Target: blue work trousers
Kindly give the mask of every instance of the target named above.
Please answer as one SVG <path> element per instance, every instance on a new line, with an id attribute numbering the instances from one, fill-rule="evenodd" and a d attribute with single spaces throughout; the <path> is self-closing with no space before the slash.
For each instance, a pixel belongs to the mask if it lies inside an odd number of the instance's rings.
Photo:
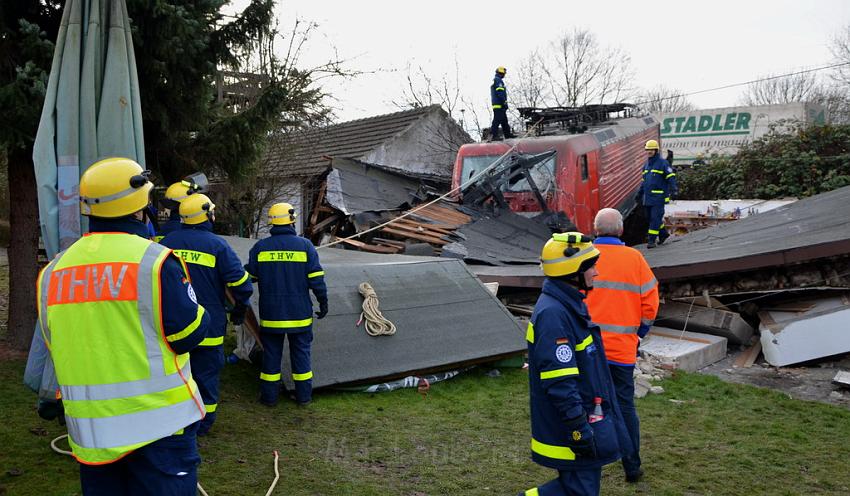
<path id="1" fill-rule="evenodd" d="M 609 364 L 609 367 L 623 419 L 634 449 L 633 453 L 623 453 L 622 462 L 626 475 L 637 474 L 641 466 L 641 460 L 639 455 L 640 435 L 640 424 L 634 400 L 634 380 L 633 376 L 634 366 L 621 366 Z"/>
<path id="2" fill-rule="evenodd" d="M 507 117 L 507 111 L 504 107 L 499 109 L 493 109 L 493 119 L 491 127 L 491 136 L 493 140 L 499 139 L 498 129 L 501 125 L 503 135 L 501 136 L 504 138 L 508 138 L 512 136 L 511 129 Z"/>
<path id="3" fill-rule="evenodd" d="M 204 435 L 211 429 L 216 418 L 219 399 L 219 391 L 220 373 L 224 364 L 223 345 L 215 346 L 198 346 L 190 352 L 190 361 L 193 378 L 196 382 L 206 410 L 206 416 L 201 421 L 197 435 Z"/>
<path id="4" fill-rule="evenodd" d="M 594 469 L 572 470 L 571 471 L 563 470 L 559 471 L 559 477 L 537 487 L 537 494 L 540 496 L 599 496 L 601 488 L 601 479 L 602 467 Z"/>
<path id="5" fill-rule="evenodd" d="M 90 465 L 80 464 L 80 477 L 83 496 L 146 496 L 150 495 L 165 496 L 197 496 L 197 468 L 201 461 L 196 442 L 196 434 L 199 422 L 186 427 L 181 435 L 175 435 L 164 438 L 136 450 L 115 462 L 102 465 Z"/>
<path id="6" fill-rule="evenodd" d="M 669 237 L 664 225 L 664 219 L 665 207 L 663 203 L 659 205 L 645 205 L 644 207 L 649 224 L 648 231 L 648 239 L 649 243 L 654 243 L 659 235 L 664 239 Z"/>
<path id="7" fill-rule="evenodd" d="M 295 394 L 297 403 L 306 403 L 312 400 L 311 344 L 313 339 L 312 328 L 305 331 L 286 333 L 271 333 L 261 332 L 260 335 L 263 348 L 263 355 L 261 379 L 261 401 L 268 403 L 273 403 L 277 401 L 280 389 L 281 371 L 281 364 L 285 337 L 289 340 L 290 361 L 293 381 L 295 385 Z"/>

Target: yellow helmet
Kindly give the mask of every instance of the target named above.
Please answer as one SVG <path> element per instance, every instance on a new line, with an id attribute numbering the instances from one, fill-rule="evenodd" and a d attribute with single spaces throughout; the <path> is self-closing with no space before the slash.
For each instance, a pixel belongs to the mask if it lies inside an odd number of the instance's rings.
<path id="1" fill-rule="evenodd" d="M 271 225 L 288 225 L 294 223 L 296 218 L 295 210 L 291 204 L 287 203 L 276 203 L 270 207 L 268 214 L 268 223 Z"/>
<path id="2" fill-rule="evenodd" d="M 168 208 L 176 208 L 180 203 L 191 195 L 199 190 L 198 186 L 186 180 L 180 181 L 170 185 L 165 192 L 163 204 Z"/>
<path id="3" fill-rule="evenodd" d="M 658 142 L 655 140 L 648 140 L 645 145 L 645 150 L 659 150 L 660 148 Z"/>
<path id="4" fill-rule="evenodd" d="M 504 75 L 506 72 L 506 68 L 502 66 L 500 66 L 496 68 L 496 73 Z"/>
<path id="5" fill-rule="evenodd" d="M 117 218 L 127 216 L 144 209 L 148 204 L 153 184 L 149 179 L 149 171 L 144 170 L 138 163 L 131 159 L 118 157 L 100 160 L 89 167 L 84 173 L 80 180 L 79 190 L 82 215 L 105 218 Z"/>
<path id="6" fill-rule="evenodd" d="M 181 218 L 181 222 L 189 225 L 200 224 L 210 219 L 210 216 L 215 208 L 214 204 L 205 194 L 191 194 L 179 204 L 179 213 Z"/>
<path id="7" fill-rule="evenodd" d="M 599 250 L 594 246 L 589 237 L 579 232 L 554 233 L 551 239 L 546 242 L 541 254 L 541 263 L 544 274 L 550 277 L 566 276 L 583 272 L 592 266 L 600 254 Z"/>

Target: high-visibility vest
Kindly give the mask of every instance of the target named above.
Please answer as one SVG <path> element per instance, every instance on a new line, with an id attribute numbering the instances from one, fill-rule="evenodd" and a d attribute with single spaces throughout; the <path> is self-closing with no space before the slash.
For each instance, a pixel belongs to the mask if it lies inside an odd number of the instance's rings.
<path id="1" fill-rule="evenodd" d="M 587 295 L 586 302 L 592 321 L 600 326 L 606 357 L 610 362 L 623 365 L 635 365 L 639 341 L 638 332 L 641 324 L 651 326 L 656 316 L 659 303 L 657 281 L 641 253 L 634 249 L 623 245 L 594 244 L 600 250 L 600 257 L 596 265 L 599 275 L 593 280 L 593 288 Z"/>
<path id="2" fill-rule="evenodd" d="M 46 266 L 38 280 L 39 316 L 42 331 L 52 356 L 64 406 L 70 444 L 75 458 L 81 463 L 94 465 L 114 462 L 134 450 L 173 434 L 204 417 L 204 408 L 190 369 L 189 354 L 176 355 L 166 341 L 162 325 L 160 271 L 171 250 L 136 235 L 119 233 L 96 233 L 84 236 Z"/>

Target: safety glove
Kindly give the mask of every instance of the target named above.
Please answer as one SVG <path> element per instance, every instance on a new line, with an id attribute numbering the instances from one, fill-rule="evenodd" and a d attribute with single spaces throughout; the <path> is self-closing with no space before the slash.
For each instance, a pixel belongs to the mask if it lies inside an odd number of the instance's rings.
<path id="1" fill-rule="evenodd" d="M 593 431 L 585 416 L 583 415 L 566 421 L 567 437 L 567 445 L 578 455 L 583 457 L 596 458 L 596 445 Z"/>
<path id="2" fill-rule="evenodd" d="M 247 306 L 241 303 L 237 302 L 234 307 L 230 314 L 230 322 L 234 325 L 241 325 L 244 323 L 245 317 L 247 310 Z"/>
<path id="3" fill-rule="evenodd" d="M 328 305 L 327 301 L 324 301 L 319 303 L 319 310 L 316 314 L 317 319 L 321 319 L 325 317 L 327 315 L 328 311 Z"/>
<path id="4" fill-rule="evenodd" d="M 49 420 L 57 419 L 60 426 L 65 424 L 64 408 L 61 399 L 55 401 L 41 400 L 38 401 L 38 406 L 37 413 L 42 419 Z"/>

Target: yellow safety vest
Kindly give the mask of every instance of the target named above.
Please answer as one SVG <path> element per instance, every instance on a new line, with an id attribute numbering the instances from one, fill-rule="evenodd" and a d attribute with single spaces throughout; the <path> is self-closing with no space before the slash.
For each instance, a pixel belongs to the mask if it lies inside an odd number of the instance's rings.
<path id="1" fill-rule="evenodd" d="M 74 456 L 79 462 L 92 465 L 110 463 L 141 447 L 168 436 L 204 417 L 204 408 L 190 369 L 189 354 L 176 355 L 167 343 L 162 326 L 160 271 L 171 250 L 136 235 L 119 233 L 96 233 L 84 236 L 46 266 L 38 279 L 39 318 L 45 340 L 50 350 L 63 400 L 70 443 Z"/>

